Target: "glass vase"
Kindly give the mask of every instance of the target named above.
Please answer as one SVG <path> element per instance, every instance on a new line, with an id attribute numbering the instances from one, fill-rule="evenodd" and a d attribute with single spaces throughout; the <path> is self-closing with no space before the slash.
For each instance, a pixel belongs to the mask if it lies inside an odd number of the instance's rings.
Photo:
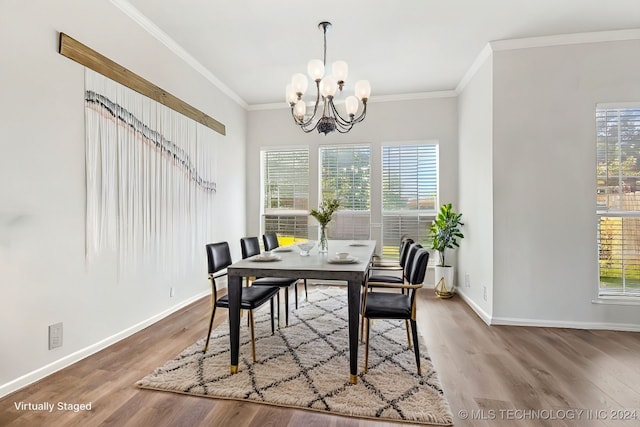
<path id="1" fill-rule="evenodd" d="M 319 242 L 319 250 L 318 248 L 319 253 L 328 253 L 328 243 L 326 231 L 326 226 L 321 226 L 321 232 Z"/>

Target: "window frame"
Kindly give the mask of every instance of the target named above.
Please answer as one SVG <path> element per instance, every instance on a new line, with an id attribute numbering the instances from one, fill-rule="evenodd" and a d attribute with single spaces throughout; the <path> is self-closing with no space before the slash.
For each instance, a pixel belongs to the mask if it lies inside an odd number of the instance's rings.
<path id="1" fill-rule="evenodd" d="M 439 153 L 440 149 L 438 141 L 406 141 L 399 143 L 383 143 L 380 148 L 380 175 L 381 179 L 380 186 L 381 196 L 380 214 L 382 225 L 381 244 L 383 257 L 397 257 L 399 253 L 399 244 L 403 235 L 407 234 L 425 247 L 430 249 L 430 243 L 428 237 L 430 225 L 435 218 L 439 207 L 440 191 L 439 184 L 440 180 L 439 159 Z M 385 209 L 385 192 L 390 190 L 386 189 L 387 171 L 385 163 L 390 156 L 395 153 L 384 153 L 393 150 L 398 151 L 397 156 L 400 163 L 411 154 L 409 150 L 419 150 L 426 146 L 425 156 L 429 156 L 428 150 L 433 149 L 433 159 L 422 159 L 433 165 L 433 177 L 435 194 L 432 200 L 432 207 L 427 209 L 420 209 L 421 203 L 420 177 L 418 172 L 408 181 L 415 180 L 415 188 L 411 190 L 416 196 L 416 209 Z M 388 217 L 397 217 L 393 225 L 400 230 L 396 233 L 392 233 L 394 241 L 386 241 L 389 225 Z M 402 224 L 403 220 L 409 224 L 414 223 L 416 225 L 410 225 L 406 228 L 417 229 L 417 233 L 407 233 Z M 419 169 L 421 160 L 416 156 L 416 164 L 403 165 L 406 168 L 412 168 Z M 395 165 L 395 169 L 402 169 L 403 164 Z M 432 257 L 429 263 L 431 266 L 435 261 L 435 257 Z"/>
<path id="2" fill-rule="evenodd" d="M 631 209 L 625 208 L 625 194 L 630 193 L 625 187 L 635 178 L 633 195 L 640 203 L 640 191 L 635 191 L 635 186 L 640 180 L 640 173 L 635 175 L 622 175 L 623 164 L 630 156 L 622 160 L 623 142 L 628 141 L 621 131 L 622 110 L 633 110 L 636 114 L 627 122 L 636 122 L 631 127 L 636 136 L 631 139 L 636 144 L 631 144 L 636 151 L 635 161 L 640 160 L 640 102 L 632 103 L 600 103 L 596 105 L 595 113 L 596 141 L 596 213 L 597 219 L 596 230 L 597 236 L 596 240 L 598 256 L 597 263 L 598 269 L 597 290 L 598 302 L 605 300 L 633 301 L 640 303 L 640 250 L 628 250 L 629 245 L 640 246 L 640 239 L 635 243 L 630 243 L 629 239 L 623 239 L 627 235 L 624 230 L 625 224 L 630 222 L 635 233 L 640 233 L 640 208 Z M 620 259 L 620 286 L 611 286 L 611 280 L 616 278 L 617 268 L 614 259 Z M 635 283 L 627 284 L 627 275 L 634 276 Z M 607 276 L 608 282 L 603 281 L 603 271 L 609 272 Z M 609 136 L 609 124 L 616 136 Z M 610 169 L 614 170 L 617 166 L 617 175 L 610 173 Z M 612 237 L 602 237 L 605 229 L 607 234 Z M 610 152 L 615 153 L 616 158 L 609 157 Z M 627 273 L 627 264 L 631 267 Z M 622 237 L 620 242 L 618 236 Z"/>
<path id="3" fill-rule="evenodd" d="M 334 218 L 329 224 L 327 228 L 328 237 L 339 239 L 368 240 L 371 236 L 372 201 L 371 197 L 372 183 L 372 158 L 373 152 L 370 144 L 346 144 L 342 145 L 324 145 L 318 147 L 318 205 L 326 197 L 338 197 L 341 201 L 341 208 L 334 214 Z M 332 189 L 327 195 L 325 192 L 323 175 L 324 171 L 324 153 L 330 150 L 355 150 L 367 151 L 368 159 L 368 173 L 367 180 L 368 188 L 365 190 L 368 195 L 366 206 L 368 203 L 368 209 L 349 209 L 345 207 L 345 201 L 336 193 L 340 190 Z M 362 226 L 356 230 L 354 227 L 352 234 L 338 231 L 343 229 L 348 221 L 357 221 L 358 216 L 367 217 L 366 226 L 364 222 L 357 222 Z M 338 171 L 336 171 L 336 176 L 338 175 Z"/>
<path id="4" fill-rule="evenodd" d="M 303 240 L 308 240 L 309 236 L 309 220 L 308 213 L 310 198 L 310 155 L 308 146 L 292 146 L 290 147 L 269 147 L 261 148 L 260 153 L 260 225 L 261 233 L 274 232 L 284 239 L 283 245 Z M 294 152 L 304 152 L 306 156 L 306 209 L 295 208 L 296 202 L 294 197 L 292 202 L 293 208 L 280 207 L 276 208 L 269 208 L 266 206 L 267 202 L 266 182 L 267 178 L 267 161 L 269 155 L 275 153 L 291 153 Z M 281 231 L 281 223 L 285 223 L 292 220 L 294 224 L 292 233 Z M 269 226 L 272 217 L 276 219 L 278 225 L 274 228 Z M 296 225 L 296 221 L 300 221 L 301 225 Z M 294 187 L 293 194 L 298 194 Z"/>

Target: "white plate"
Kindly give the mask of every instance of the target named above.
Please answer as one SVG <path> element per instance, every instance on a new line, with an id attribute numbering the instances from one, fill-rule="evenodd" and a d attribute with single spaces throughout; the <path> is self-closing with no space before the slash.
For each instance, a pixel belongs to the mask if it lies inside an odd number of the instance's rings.
<path id="1" fill-rule="evenodd" d="M 269 256 L 261 255 L 257 255 L 249 259 L 252 261 L 259 262 L 268 262 L 281 260 L 280 256 L 274 255 Z"/>
<path id="2" fill-rule="evenodd" d="M 279 248 L 272 251 L 273 252 L 279 253 L 292 252 L 293 249 L 289 248 Z"/>
<path id="3" fill-rule="evenodd" d="M 343 259 L 339 258 L 331 258 L 327 260 L 329 263 L 338 264 L 346 264 L 357 263 L 359 259 L 350 256 L 348 257 Z"/>
<path id="4" fill-rule="evenodd" d="M 366 243 L 358 242 L 354 242 L 350 244 L 349 245 L 349 246 L 354 247 L 363 247 L 368 245 Z"/>

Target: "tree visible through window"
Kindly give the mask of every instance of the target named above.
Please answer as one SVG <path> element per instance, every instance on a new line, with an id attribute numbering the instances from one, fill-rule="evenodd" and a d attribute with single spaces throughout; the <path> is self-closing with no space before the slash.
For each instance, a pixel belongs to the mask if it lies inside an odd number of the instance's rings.
<path id="1" fill-rule="evenodd" d="M 370 239 L 370 193 L 371 151 L 369 146 L 346 147 L 322 147 L 320 151 L 321 173 L 321 199 L 332 198 L 338 198 L 342 204 L 340 210 L 334 214 L 334 219 L 330 222 L 327 230 L 329 238 L 346 239 Z"/>
<path id="2" fill-rule="evenodd" d="M 631 106 L 599 106 L 596 110 L 597 140 L 597 198 L 599 270 L 599 295 L 610 296 L 640 296 L 640 174 L 638 162 L 640 158 L 640 104 Z"/>

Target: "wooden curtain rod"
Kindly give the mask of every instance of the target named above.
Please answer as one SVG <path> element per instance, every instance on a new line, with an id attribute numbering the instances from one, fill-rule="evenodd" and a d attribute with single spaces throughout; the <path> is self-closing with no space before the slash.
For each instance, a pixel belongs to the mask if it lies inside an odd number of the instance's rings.
<path id="1" fill-rule="evenodd" d="M 74 39 L 64 33 L 60 33 L 59 46 L 59 53 L 133 90 L 158 102 L 206 126 L 223 135 L 226 133 L 225 125 L 202 112 L 143 78 Z"/>

